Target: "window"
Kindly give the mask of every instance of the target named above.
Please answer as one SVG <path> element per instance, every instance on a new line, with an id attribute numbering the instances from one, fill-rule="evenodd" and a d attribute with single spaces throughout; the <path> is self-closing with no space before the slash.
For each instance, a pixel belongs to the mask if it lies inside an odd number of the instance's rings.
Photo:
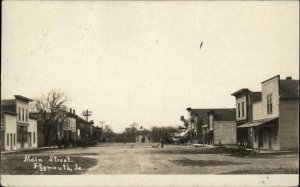
<path id="1" fill-rule="evenodd" d="M 267 95 L 267 114 L 269 114 L 269 95 Z"/>
<path id="2" fill-rule="evenodd" d="M 24 108 L 22 108 L 22 121 L 24 121 Z"/>
<path id="3" fill-rule="evenodd" d="M 19 122 L 21 119 L 21 108 L 19 106 L 19 111 L 18 116 Z"/>
<path id="4" fill-rule="evenodd" d="M 16 145 L 15 132 L 14 134 L 14 145 Z"/>
<path id="5" fill-rule="evenodd" d="M 27 140 L 27 127 L 25 126 L 18 126 L 17 129 L 17 142 L 26 142 Z"/>
<path id="6" fill-rule="evenodd" d="M 7 146 L 9 146 L 9 134 L 7 134 Z"/>
<path id="7" fill-rule="evenodd" d="M 273 110 L 272 106 L 273 108 L 272 98 L 272 94 L 268 94 L 270 95 L 267 95 L 267 114 L 272 114 Z"/>
<path id="8" fill-rule="evenodd" d="M 238 103 L 238 117 L 240 117 L 240 103 Z"/>
<path id="9" fill-rule="evenodd" d="M 28 110 L 26 108 L 26 122 L 28 122 Z"/>
<path id="10" fill-rule="evenodd" d="M 242 102 L 242 117 L 244 117 L 244 102 Z"/>
<path id="11" fill-rule="evenodd" d="M 35 132 L 33 132 L 33 142 L 35 145 Z"/>
<path id="12" fill-rule="evenodd" d="M 273 107 L 272 102 L 272 95 L 271 93 L 269 97 L 270 101 L 270 112 L 271 114 L 273 110 L 272 109 L 272 105 Z"/>

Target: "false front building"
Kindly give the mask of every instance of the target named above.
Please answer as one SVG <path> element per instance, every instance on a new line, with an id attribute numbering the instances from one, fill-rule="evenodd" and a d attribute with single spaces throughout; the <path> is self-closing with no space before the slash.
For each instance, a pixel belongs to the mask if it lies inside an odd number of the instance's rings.
<path id="1" fill-rule="evenodd" d="M 298 150 L 299 148 L 299 80 L 294 80 L 290 77 L 281 80 L 279 74 L 261 83 L 262 89 L 262 95 L 261 99 L 252 103 L 252 120 L 249 121 L 237 127 L 239 129 L 245 129 L 249 133 L 248 140 L 250 147 L 256 149 L 287 150 Z"/>
<path id="2" fill-rule="evenodd" d="M 220 143 L 223 144 L 236 144 L 236 135 L 235 112 L 235 108 L 206 108 L 194 109 L 190 107 L 186 109 L 188 112 L 188 116 L 186 120 L 182 116 L 180 121 L 184 121 L 187 127 L 186 133 L 188 137 L 188 143 L 197 143 L 215 145 Z"/>
<path id="3" fill-rule="evenodd" d="M 27 148 L 37 148 L 37 119 L 29 114 L 29 102 L 33 100 L 19 95 L 15 95 L 15 99 L 1 100 L 1 150 L 9 151 L 13 150 L 17 150 Z"/>

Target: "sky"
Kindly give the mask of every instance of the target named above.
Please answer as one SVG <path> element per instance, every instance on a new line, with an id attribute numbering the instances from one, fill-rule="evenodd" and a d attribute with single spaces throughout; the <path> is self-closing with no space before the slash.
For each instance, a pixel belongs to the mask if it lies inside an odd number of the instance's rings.
<path id="1" fill-rule="evenodd" d="M 2 19 L 1 99 L 11 99 L 16 93 L 33 99 L 56 88 L 65 93 L 69 99 L 67 106 L 75 109 L 77 114 L 81 116 L 82 111 L 88 109 L 92 111 L 91 119 L 98 125 L 102 120 L 116 132 L 120 132 L 134 122 L 146 128 L 153 126 L 181 126 L 180 115 L 187 115 L 186 108 L 235 108 L 235 98 L 230 94 L 242 88 L 248 88 L 254 91 L 261 91 L 261 82 L 278 74 L 283 78 L 290 76 L 299 80 L 299 3 L 295 1 L 267 2 L 263 1 L 249 2 L 226 2 L 142 1 L 119 2 L 99 1 L 3 1 Z"/>

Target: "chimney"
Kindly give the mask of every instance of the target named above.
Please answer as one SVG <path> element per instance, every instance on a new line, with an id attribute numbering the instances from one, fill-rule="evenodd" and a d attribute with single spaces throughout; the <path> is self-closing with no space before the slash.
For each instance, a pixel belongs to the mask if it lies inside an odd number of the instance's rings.
<path id="1" fill-rule="evenodd" d="M 70 108 L 70 113 L 72 113 L 72 108 Z"/>
<path id="2" fill-rule="evenodd" d="M 180 119 L 182 121 L 186 120 L 185 119 L 184 116 L 181 116 Z"/>
<path id="3" fill-rule="evenodd" d="M 286 77 L 286 80 L 292 80 L 292 78 L 293 77 L 290 76 Z"/>
<path id="4" fill-rule="evenodd" d="M 73 110 L 73 114 L 75 115 L 75 110 Z"/>

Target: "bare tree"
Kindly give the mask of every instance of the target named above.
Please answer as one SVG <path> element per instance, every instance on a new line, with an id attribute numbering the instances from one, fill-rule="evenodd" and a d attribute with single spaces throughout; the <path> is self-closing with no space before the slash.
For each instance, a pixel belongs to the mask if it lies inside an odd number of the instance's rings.
<path id="1" fill-rule="evenodd" d="M 68 100 L 66 94 L 62 92 L 59 90 L 54 89 L 52 90 L 46 94 L 44 94 L 40 97 L 34 99 L 32 110 L 33 109 L 38 115 L 39 122 L 43 125 L 42 131 L 43 130 L 45 137 L 45 144 L 49 146 L 50 144 L 51 146 L 55 137 L 56 141 L 58 138 L 58 131 L 62 128 L 62 124 L 65 122 L 66 118 L 66 107 L 65 105 Z"/>

